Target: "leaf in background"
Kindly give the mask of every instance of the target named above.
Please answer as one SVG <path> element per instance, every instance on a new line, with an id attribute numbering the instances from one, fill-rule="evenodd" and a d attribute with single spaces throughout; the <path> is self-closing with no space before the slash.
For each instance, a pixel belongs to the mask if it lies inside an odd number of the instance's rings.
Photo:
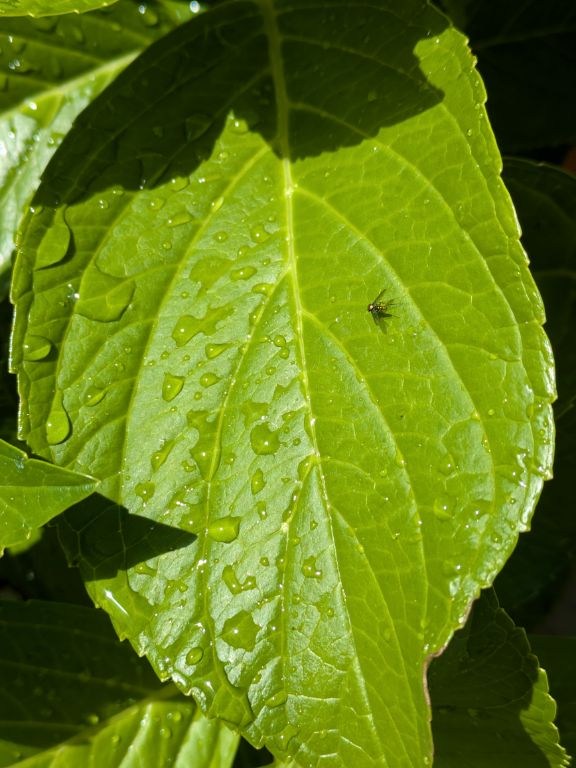
<path id="1" fill-rule="evenodd" d="M 161 686 L 146 662 L 137 658 L 129 646 L 121 644 L 114 635 L 106 616 L 92 609 L 33 601 L 29 603 L 0 603 L 0 666 L 2 670 L 2 688 L 0 692 L 0 766 L 20 765 L 24 768 L 56 766 L 113 768 L 126 765 L 127 756 L 136 755 L 140 768 L 156 768 L 169 765 L 175 768 L 228 768 L 232 764 L 238 737 L 216 721 L 206 721 L 192 702 L 179 695 L 173 686 Z"/>
<path id="2" fill-rule="evenodd" d="M 101 9 L 114 4 L 118 0 L 0 0 L 0 18 L 14 16 L 31 16 L 35 17 L 52 16 L 59 14 L 80 13 Z"/>
<path id="3" fill-rule="evenodd" d="M 574 515 L 573 475 L 576 464 L 576 348 L 574 344 L 576 321 L 576 178 L 555 168 L 519 160 L 508 160 L 503 175 L 515 203 L 523 233 L 523 241 L 531 261 L 532 271 L 542 293 L 547 311 L 547 328 L 556 358 L 559 398 L 555 406 L 557 435 L 553 482 L 547 484 L 540 500 L 530 536 L 522 537 L 517 548 L 496 583 L 499 600 L 517 621 L 532 628 L 541 618 L 541 612 L 548 609 L 550 600 L 558 594 L 558 580 L 564 578 L 573 563 L 576 550 L 576 519 Z"/>
<path id="4" fill-rule="evenodd" d="M 36 459 L 30 459 L 20 450 L 0 440 L 0 555 L 5 548 L 24 543 L 31 538 L 32 532 L 69 507 L 90 495 L 98 484 L 93 479 L 47 463 Z"/>
<path id="5" fill-rule="evenodd" d="M 470 39 L 470 45 L 478 57 L 478 66 L 489 94 L 488 111 L 501 151 L 515 153 L 523 150 L 576 142 L 576 101 L 572 96 L 576 90 L 576 4 L 563 0 L 552 0 L 548 2 L 503 3 L 498 0 L 442 0 L 442 4 L 456 24 L 462 28 Z"/>
<path id="6" fill-rule="evenodd" d="M 22 399 L 21 429 L 34 450 L 101 478 L 104 493 L 128 510 L 120 527 L 136 515 L 195 534 L 189 543 L 135 564 L 136 551 L 99 577 L 106 564 L 104 525 L 74 541 L 94 598 L 158 671 L 195 696 L 206 711 L 238 726 L 253 743 L 308 767 L 335 755 L 337 765 L 427 764 L 432 752 L 423 679 L 426 663 L 463 621 L 471 600 L 499 571 L 528 521 L 551 462 L 552 359 L 541 326 L 543 311 L 518 241 L 515 216 L 499 176 L 500 160 L 482 106 L 484 92 L 463 39 L 438 13 L 422 2 L 372 4 L 361 13 L 340 0 L 325 4 L 223 2 L 150 48 L 81 116 L 50 165 L 24 228 L 13 288 L 17 317 L 12 346 Z M 392 317 L 376 325 L 366 307 L 383 288 L 397 302 Z M 21 352 L 36 337 L 48 338 L 55 354 L 29 362 Z M 114 553 L 123 528 L 110 532 Z"/>
<path id="7" fill-rule="evenodd" d="M 538 657 L 539 661 L 545 668 L 549 679 L 551 692 L 558 704 L 558 712 L 556 720 L 563 743 L 572 756 L 576 755 L 576 639 L 572 637 L 550 637 L 535 635 L 530 635 L 530 645 L 532 650 Z"/>
<path id="8" fill-rule="evenodd" d="M 516 626 L 499 606 L 494 592 L 484 592 L 475 606 L 465 628 L 456 634 L 444 654 L 432 663 L 428 676 L 433 712 L 433 729 L 435 749 L 434 768 L 487 768 L 508 768 L 512 765 L 520 765 L 524 768 L 562 768 L 570 763 L 564 749 L 558 744 L 558 732 L 554 725 L 555 703 L 549 694 L 546 675 L 531 652 L 524 631 Z"/>
<path id="9" fill-rule="evenodd" d="M 27 203 L 36 189 L 41 173 L 79 112 L 119 73 L 134 56 L 151 42 L 193 15 L 188 5 L 167 2 L 155 4 L 153 8 L 131 2 L 122 1 L 106 12 L 39 19 L 2 19 L 0 34 L 0 277 L 9 267 L 16 228 Z M 23 3 L 18 4 L 23 13 L 27 13 Z M 44 4 L 54 8 L 54 2 Z"/>

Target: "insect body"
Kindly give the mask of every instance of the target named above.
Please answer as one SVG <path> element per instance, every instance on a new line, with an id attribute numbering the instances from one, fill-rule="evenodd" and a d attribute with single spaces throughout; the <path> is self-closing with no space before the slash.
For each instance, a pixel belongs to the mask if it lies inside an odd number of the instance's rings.
<path id="1" fill-rule="evenodd" d="M 382 301 L 382 297 L 386 289 L 383 289 L 373 301 L 367 305 L 367 310 L 377 324 L 385 318 L 393 317 L 394 315 L 387 310 L 395 306 L 395 300 Z"/>

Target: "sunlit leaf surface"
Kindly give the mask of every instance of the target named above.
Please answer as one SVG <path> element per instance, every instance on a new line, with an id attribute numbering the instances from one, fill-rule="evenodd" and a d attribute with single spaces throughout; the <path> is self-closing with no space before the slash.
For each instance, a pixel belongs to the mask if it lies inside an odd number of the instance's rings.
<path id="1" fill-rule="evenodd" d="M 12 353 L 22 395 L 21 432 L 37 452 L 101 479 L 104 494 L 125 507 L 107 543 L 102 523 L 69 521 L 67 533 L 96 600 L 160 673 L 193 694 L 205 710 L 237 725 L 252 742 L 306 766 L 430 765 L 432 750 L 423 675 L 428 658 L 448 641 L 480 587 L 490 583 L 527 525 L 551 461 L 552 360 L 541 326 L 543 309 L 518 241 L 516 218 L 499 176 L 500 160 L 483 110 L 484 92 L 463 39 L 432 9 L 417 1 L 353 6 L 346 0 L 221 3 L 147 50 L 79 119 L 52 162 L 24 227 L 13 290 L 17 314 Z M 151 526 L 145 559 L 136 563 L 137 537 L 130 527 L 147 519 L 190 536 L 175 548 L 157 541 Z M 48 339 L 52 354 L 27 361 L 22 350 L 36 338 Z M 366 311 L 383 289 L 384 313 Z M 110 567 L 107 547 L 113 548 L 124 567 Z M 134 547 L 123 550 L 124 527 Z"/>

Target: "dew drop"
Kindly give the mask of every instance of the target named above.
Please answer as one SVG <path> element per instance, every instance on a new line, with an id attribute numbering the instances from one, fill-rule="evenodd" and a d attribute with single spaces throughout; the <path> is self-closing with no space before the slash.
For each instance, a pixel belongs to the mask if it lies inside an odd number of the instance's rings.
<path id="1" fill-rule="evenodd" d="M 48 339 L 39 335 L 27 335 L 26 340 L 23 346 L 23 356 L 24 360 L 32 362 L 43 360 L 49 355 L 52 348 L 52 342 Z"/>
<path id="2" fill-rule="evenodd" d="M 256 243 L 261 243 L 268 239 L 270 235 L 262 225 L 256 225 L 251 228 L 250 233 L 252 240 Z"/>
<path id="3" fill-rule="evenodd" d="M 303 575 L 307 578 L 322 579 L 322 571 L 317 568 L 316 565 L 315 558 L 312 556 L 305 559 L 301 569 Z"/>
<path id="4" fill-rule="evenodd" d="M 252 448 L 255 454 L 260 455 L 268 455 L 275 454 L 280 446 L 278 431 L 270 430 L 269 426 L 265 423 L 260 423 L 252 428 L 250 435 L 250 440 Z"/>
<path id="5" fill-rule="evenodd" d="M 67 254 L 71 238 L 71 233 L 69 228 L 63 219 L 58 223 L 55 216 L 55 221 L 46 231 L 44 236 L 37 249 L 35 267 L 39 269 L 51 266 L 61 261 Z"/>
<path id="6" fill-rule="evenodd" d="M 265 705 L 270 708 L 274 708 L 279 706 L 283 704 L 287 701 L 288 696 L 285 690 L 281 690 L 271 696 L 265 701 Z"/>
<path id="7" fill-rule="evenodd" d="M 178 347 L 181 347 L 188 343 L 199 331 L 198 325 L 198 321 L 195 317 L 188 315 L 183 315 L 178 320 L 171 334 L 173 339 Z"/>
<path id="8" fill-rule="evenodd" d="M 240 517 L 227 516 L 214 520 L 208 525 L 207 532 L 209 537 L 216 541 L 224 543 L 229 543 L 235 540 L 238 536 L 241 519 Z"/>
<path id="9" fill-rule="evenodd" d="M 189 212 L 185 210 L 180 210 L 168 218 L 166 223 L 169 228 L 173 228 L 189 223 L 192 219 L 192 218 Z"/>
<path id="10" fill-rule="evenodd" d="M 238 648 L 250 651 L 254 649 L 258 632 L 261 628 L 254 620 L 251 614 L 245 610 L 241 610 L 235 615 L 227 620 L 224 624 L 221 636 L 224 641 L 234 648 Z"/>
<path id="11" fill-rule="evenodd" d="M 223 569 L 222 578 L 231 593 L 235 595 L 239 594 L 242 592 L 252 590 L 256 588 L 256 580 L 254 576 L 247 576 L 244 582 L 240 582 L 232 566 L 228 565 Z"/>
<path id="12" fill-rule="evenodd" d="M 205 346 L 205 354 L 208 359 L 212 359 L 216 358 L 229 348 L 230 348 L 231 344 L 216 344 L 212 343 Z"/>
<path id="13" fill-rule="evenodd" d="M 107 390 L 102 388 L 97 387 L 93 385 L 86 390 L 84 397 L 84 404 L 89 407 L 93 407 L 102 401 L 106 394 Z"/>
<path id="14" fill-rule="evenodd" d="M 152 454 L 151 459 L 151 464 L 153 471 L 156 471 L 164 464 L 168 457 L 174 446 L 175 442 L 174 440 L 167 440 L 162 446 L 159 450 Z"/>
<path id="15" fill-rule="evenodd" d="M 139 483 L 135 486 L 134 490 L 135 494 L 141 498 L 145 504 L 154 496 L 155 490 L 155 484 L 151 482 L 146 482 L 144 483 Z"/>
<path id="16" fill-rule="evenodd" d="M 176 398 L 181 391 L 184 385 L 185 379 L 183 376 L 176 376 L 165 372 L 162 387 L 162 398 L 167 402 L 169 402 Z"/>
<path id="17" fill-rule="evenodd" d="M 250 266 L 247 266 L 237 269 L 231 271 L 230 275 L 231 279 L 235 281 L 242 280 L 246 280 L 253 276 L 257 271 L 254 267 Z"/>
<path id="18" fill-rule="evenodd" d="M 204 650 L 200 647 L 192 647 L 186 655 L 186 663 L 189 665 L 194 666 L 198 664 L 201 660 L 203 656 Z"/>
<path id="19" fill-rule="evenodd" d="M 433 508 L 434 514 L 436 518 L 442 521 L 446 521 L 451 519 L 453 515 L 453 510 L 450 503 L 449 499 L 443 497 L 435 500 Z"/>
<path id="20" fill-rule="evenodd" d="M 212 372 L 206 372 L 200 377 L 199 382 L 202 387 L 208 388 L 216 384 L 221 379 L 217 375 Z"/>
<path id="21" fill-rule="evenodd" d="M 256 495 L 262 491 L 266 484 L 266 479 L 265 481 L 264 474 L 260 468 L 253 473 L 251 480 L 251 491 L 253 495 Z"/>
<path id="22" fill-rule="evenodd" d="M 61 391 L 56 391 L 53 400 L 51 409 L 46 422 L 46 436 L 47 442 L 51 445 L 55 445 L 64 441 L 69 435 L 71 431 L 71 425 L 69 417 L 63 405 L 63 395 Z"/>

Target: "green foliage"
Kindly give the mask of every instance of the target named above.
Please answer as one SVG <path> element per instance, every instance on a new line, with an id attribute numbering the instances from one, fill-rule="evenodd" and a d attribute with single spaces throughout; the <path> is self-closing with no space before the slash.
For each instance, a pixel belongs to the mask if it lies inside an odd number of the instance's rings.
<path id="1" fill-rule="evenodd" d="M 487 596 L 425 680 L 431 660 L 464 624 L 474 598 L 491 585 L 528 527 L 544 481 L 551 476 L 556 395 L 542 302 L 521 246 L 514 207 L 500 177 L 501 158 L 483 106 L 486 95 L 465 40 L 447 17 L 420 0 L 377 0 L 360 13 L 348 0 L 225 0 L 198 14 L 198 5 L 118 1 L 110 10 L 0 23 L 12 47 L 16 36 L 26 44 L 7 63 L 6 102 L 0 101 L 0 135 L 11 148 L 0 194 L 15 203 L 3 213 L 3 268 L 18 241 L 10 294 L 16 311 L 11 340 L 11 368 L 18 375 L 19 436 L 43 461 L 25 458 L 7 445 L 5 465 L 27 464 L 9 508 L 32 529 L 61 512 L 56 529 L 69 564 L 77 567 L 95 605 L 107 612 L 119 637 L 147 657 L 160 681 L 124 646 L 100 655 L 91 651 L 104 617 L 90 609 L 46 601 L 6 607 L 2 625 L 22 657 L 34 656 L 19 628 L 47 626 L 44 643 L 59 660 L 41 691 L 54 690 L 45 714 L 36 709 L 42 694 L 24 696 L 17 735 L 7 709 L 3 764 L 116 766 L 129 749 L 143 765 L 278 766 L 565 765 L 545 676 L 519 630 Z M 88 656 L 81 683 L 99 675 L 114 682 L 86 715 L 90 686 L 79 685 L 62 642 L 85 620 L 87 641 L 71 657 Z M 11 667 L 5 703 L 24 687 Z"/>

